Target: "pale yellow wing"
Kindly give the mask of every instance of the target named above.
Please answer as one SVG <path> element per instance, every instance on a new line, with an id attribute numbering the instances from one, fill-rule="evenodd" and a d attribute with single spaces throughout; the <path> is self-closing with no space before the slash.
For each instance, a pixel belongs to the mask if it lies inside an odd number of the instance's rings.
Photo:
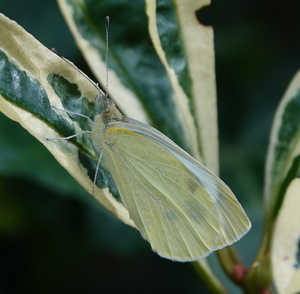
<path id="1" fill-rule="evenodd" d="M 150 242 L 152 249 L 162 256 L 173 260 L 184 261 L 191 261 L 207 256 L 210 252 L 228 245 L 242 237 L 250 229 L 250 223 L 244 211 L 228 187 L 219 179 L 181 149 L 173 142 L 156 130 L 146 125 L 130 120 L 129 124 L 117 122 L 111 123 L 104 136 L 108 140 L 103 159 L 105 164 L 109 169 L 116 183 L 125 207 L 129 212 L 130 216 L 141 232 L 144 238 Z"/>

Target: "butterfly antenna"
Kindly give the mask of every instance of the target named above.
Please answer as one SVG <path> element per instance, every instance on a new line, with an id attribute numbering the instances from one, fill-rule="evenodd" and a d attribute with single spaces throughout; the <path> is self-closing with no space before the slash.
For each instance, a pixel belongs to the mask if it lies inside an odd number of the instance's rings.
<path id="1" fill-rule="evenodd" d="M 109 23 L 109 16 L 106 16 L 105 18 L 105 22 L 106 38 L 106 50 L 105 54 L 106 70 L 106 83 L 105 96 L 106 102 L 108 99 L 108 39 Z"/>
<path id="2" fill-rule="evenodd" d="M 51 51 L 57 55 L 63 60 L 67 63 L 78 72 L 93 85 L 95 86 L 99 93 L 100 95 L 101 93 L 102 92 L 97 83 L 93 82 L 87 75 L 82 72 L 76 67 L 67 59 L 60 54 L 57 49 L 53 48 L 51 48 Z"/>

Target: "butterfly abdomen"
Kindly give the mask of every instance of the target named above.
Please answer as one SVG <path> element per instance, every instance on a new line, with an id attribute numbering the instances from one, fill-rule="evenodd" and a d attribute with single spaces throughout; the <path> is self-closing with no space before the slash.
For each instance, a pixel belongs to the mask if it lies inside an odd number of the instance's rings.
<path id="1" fill-rule="evenodd" d="M 97 151 L 101 152 L 101 149 L 105 148 L 105 144 L 104 133 L 106 126 L 103 120 L 102 115 L 103 114 L 99 114 L 95 116 L 94 124 L 92 132 L 92 140 L 93 144 Z"/>

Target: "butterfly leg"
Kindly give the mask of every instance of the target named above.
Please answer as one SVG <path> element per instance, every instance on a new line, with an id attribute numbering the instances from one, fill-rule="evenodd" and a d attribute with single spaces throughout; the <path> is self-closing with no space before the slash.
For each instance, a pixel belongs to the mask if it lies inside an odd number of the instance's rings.
<path id="1" fill-rule="evenodd" d="M 88 133 L 93 133 L 90 131 L 84 131 L 77 134 L 66 137 L 54 138 L 46 138 L 46 140 L 68 140 L 72 138 L 76 137 L 80 135 Z M 52 108 L 57 110 L 65 112 L 70 114 L 77 115 L 83 117 L 87 119 L 93 124 L 95 123 L 91 120 L 91 118 L 85 115 L 78 113 L 70 111 L 63 109 L 58 108 L 54 106 L 52 106 Z"/>
<path id="2" fill-rule="evenodd" d="M 93 133 L 90 131 L 84 131 L 82 132 L 81 132 L 77 134 L 72 135 L 67 137 L 51 138 L 47 138 L 45 139 L 51 141 L 56 140 L 68 140 L 72 138 L 76 137 L 80 135 L 88 133 Z"/>
<path id="3" fill-rule="evenodd" d="M 56 106 L 52 106 L 52 108 L 57 110 L 65 112 L 71 114 L 80 116 L 85 118 L 91 122 L 93 125 L 94 123 L 94 121 L 89 117 L 85 115 L 75 112 L 70 111 L 63 109 L 57 108 Z"/>
<path id="4" fill-rule="evenodd" d="M 95 191 L 96 181 L 98 173 L 99 168 L 101 161 L 103 153 L 103 149 L 101 149 L 101 151 L 99 159 L 97 163 L 95 174 L 94 178 L 93 189 L 93 197 L 95 197 Z"/>

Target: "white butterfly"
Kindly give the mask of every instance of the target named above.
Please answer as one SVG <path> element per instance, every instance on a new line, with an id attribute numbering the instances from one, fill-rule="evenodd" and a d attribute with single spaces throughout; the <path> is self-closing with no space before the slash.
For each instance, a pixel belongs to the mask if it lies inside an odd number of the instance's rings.
<path id="1" fill-rule="evenodd" d="M 172 141 L 160 132 L 150 126 L 129 118 L 122 116 L 111 99 L 106 99 L 104 110 L 95 117 L 94 125 L 92 131 L 92 139 L 94 146 L 102 155 L 101 160 L 111 173 L 119 191 L 123 203 L 131 218 L 139 229 L 145 239 L 149 241 L 153 250 L 163 257 L 179 261 L 192 261 L 206 256 L 213 251 L 233 243 L 241 238 L 250 229 L 251 225 L 242 207 L 226 184 Z"/>
<path id="2" fill-rule="evenodd" d="M 153 250 L 163 257 L 178 261 L 193 261 L 204 257 L 213 251 L 233 243 L 241 238 L 250 229 L 251 224 L 242 207 L 226 184 L 162 133 L 148 125 L 122 115 L 116 107 L 113 101 L 99 91 L 99 96 L 105 106 L 101 113 L 97 114 L 92 125 L 92 131 L 87 131 L 65 138 L 57 139 L 65 139 L 84 134 L 91 134 L 94 147 L 101 154 L 98 162 L 97 171 L 100 163 L 104 164 L 111 174 L 118 188 L 123 204 L 144 238 L 149 241 Z M 94 186 L 97 176 L 96 171 Z"/>

